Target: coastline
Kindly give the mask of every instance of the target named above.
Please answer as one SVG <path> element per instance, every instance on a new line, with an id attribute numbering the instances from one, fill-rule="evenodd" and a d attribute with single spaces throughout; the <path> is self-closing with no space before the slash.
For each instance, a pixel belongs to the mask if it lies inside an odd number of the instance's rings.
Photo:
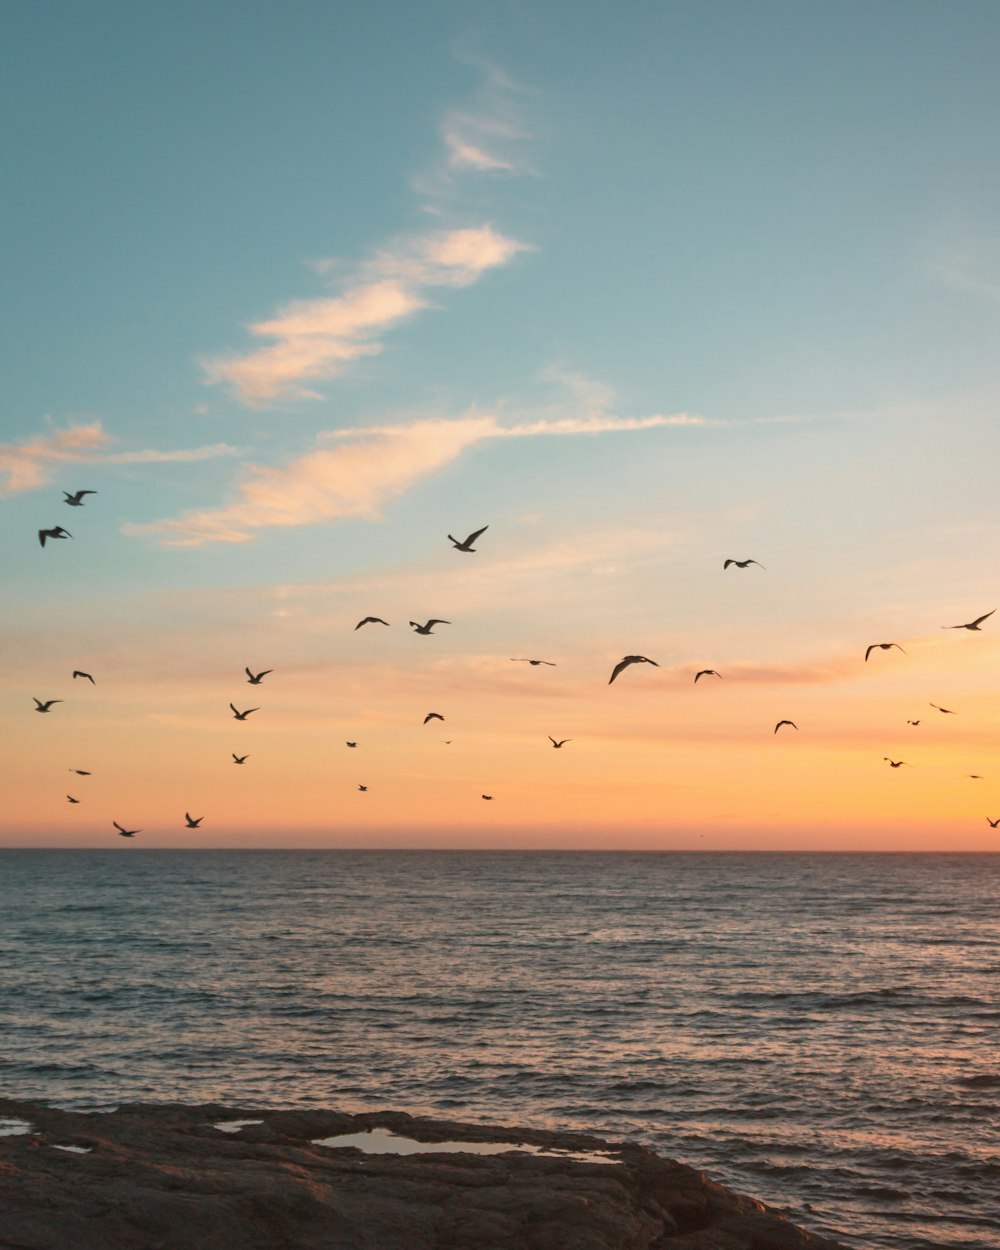
<path id="1" fill-rule="evenodd" d="M 631 1142 L 614 1142 L 582 1134 L 421 1118 L 399 1112 L 280 1111 L 209 1104 L 131 1105 L 106 1113 L 67 1111 L 11 1099 L 0 1099 L 0 1119 L 22 1125 L 22 1132 L 0 1137 L 4 1197 L 0 1242 L 28 1250 L 229 1250 L 460 1250 L 845 1250 L 843 1244 L 799 1228 L 774 1209 L 713 1182 L 705 1174 Z M 377 1153 L 320 1144 L 326 1139 L 375 1131 L 427 1144 L 419 1153 Z"/>

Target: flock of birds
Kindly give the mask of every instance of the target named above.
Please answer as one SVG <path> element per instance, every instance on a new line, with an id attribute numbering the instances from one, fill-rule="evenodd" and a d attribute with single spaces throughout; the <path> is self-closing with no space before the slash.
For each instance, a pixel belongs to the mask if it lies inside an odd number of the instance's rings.
<path id="1" fill-rule="evenodd" d="M 625 656 L 614 665 L 608 680 L 608 686 L 632 665 L 647 664 L 658 667 L 658 662 L 646 656 L 636 654 Z M 483 526 L 460 541 L 451 534 L 447 536 L 456 551 L 472 554 L 477 550 L 473 545 L 490 527 Z M 38 531 L 39 544 L 44 548 L 47 540 L 72 539 L 72 535 L 60 525 Z M 423 623 L 411 620 L 409 624 L 417 635 L 430 636 L 435 626 L 452 624 L 441 618 L 431 618 Z M 941 628 L 980 632 L 982 625 L 995 613 L 995 609 L 967 622 Z M 84 497 L 98 492 L 84 489 L 73 492 L 63 491 L 65 505 L 83 507 Z M 864 662 L 868 662 L 873 651 L 895 649 L 907 654 L 901 645 L 892 641 L 869 644 L 865 651 Z M 741 560 L 727 558 L 722 565 L 724 571 L 732 567 L 744 570 L 753 565 L 763 570 L 764 566 L 752 558 Z M 267 669 L 255 672 L 248 665 L 244 670 L 248 684 L 258 686 L 275 670 Z M 259 706 L 240 709 L 230 702 L 229 707 L 236 721 L 245 722 L 250 715 L 261 710 Z M 356 622 L 354 633 L 367 625 L 389 626 L 389 622 L 378 616 L 369 615 Z M 62 699 L 35 699 L 35 712 L 48 714 Z M 511 662 L 556 667 L 556 661 L 525 657 L 511 657 Z M 114 819 L 112 826 L 122 838 L 133 838 L 143 829 L 127 829 Z M 204 818 L 185 812 L 183 828 L 199 829 Z M 723 675 L 715 669 L 700 669 L 694 675 L 695 685 L 703 677 L 711 676 L 723 680 Z M 94 677 L 84 670 L 73 669 L 72 680 L 82 679 L 96 685 Z M 774 725 L 773 734 L 785 727 L 798 730 L 797 724 L 789 719 L 781 719 Z M 908 762 L 884 756 L 883 760 L 893 769 L 909 766 Z M 561 749 L 573 739 L 549 737 L 553 749 Z M 422 724 L 436 720 L 444 722 L 445 718 L 440 712 L 427 712 Z M 930 706 L 944 715 L 956 715 L 954 710 L 930 702 Z M 234 751 L 231 758 L 236 765 L 244 765 L 250 754 L 237 755 Z M 1000 819 L 986 818 L 991 829 L 1000 827 Z M 83 778 L 92 775 L 88 770 L 69 769 Z M 70 804 L 78 804 L 81 800 L 67 793 L 66 798 Z M 908 719 L 907 724 L 914 727 L 921 725 L 920 719 Z M 481 800 L 493 802 L 494 795 L 482 793 Z M 346 747 L 353 749 L 358 746 L 357 741 L 346 741 Z M 358 784 L 357 791 L 368 792 L 368 785 Z M 966 774 L 973 780 L 982 780 L 980 774 Z"/>

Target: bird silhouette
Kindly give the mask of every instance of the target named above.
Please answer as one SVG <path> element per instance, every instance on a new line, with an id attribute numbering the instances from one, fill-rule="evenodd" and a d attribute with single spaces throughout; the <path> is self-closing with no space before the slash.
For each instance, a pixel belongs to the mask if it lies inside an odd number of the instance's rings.
<path id="1" fill-rule="evenodd" d="M 996 610 L 993 610 L 985 614 L 968 623 L 945 627 L 941 628 L 952 629 L 964 629 L 979 632 L 981 623 L 993 615 Z"/>
<path id="2" fill-rule="evenodd" d="M 526 662 L 533 666 L 545 665 L 552 666 L 557 666 L 555 662 L 551 662 L 538 659 L 532 659 L 521 657 L 516 658 L 512 657 L 510 662 Z"/>
<path id="3" fill-rule="evenodd" d="M 132 837 L 136 834 L 143 831 L 141 829 L 137 830 L 125 830 L 118 822 L 113 820 L 112 822 L 121 837 Z"/>
<path id="4" fill-rule="evenodd" d="M 356 748 L 358 744 L 356 741 L 347 741 L 346 746 L 350 748 Z"/>
<path id="5" fill-rule="evenodd" d="M 390 624 L 381 618 L 374 616 L 367 616 L 358 622 L 354 629 L 356 631 L 365 625 L 372 623 L 380 623 L 387 626 Z"/>
<path id="6" fill-rule="evenodd" d="M 707 669 L 709 670 L 701 670 L 697 672 L 694 678 L 694 684 L 703 676 L 710 675 L 714 675 L 722 680 L 722 675 L 715 670 Z"/>
<path id="7" fill-rule="evenodd" d="M 988 823 L 991 828 L 995 828 L 1000 827 L 1000 818 L 995 819 L 987 818 Z"/>
<path id="8" fill-rule="evenodd" d="M 236 719 L 241 721 L 245 720 L 247 716 L 259 709 L 260 708 L 251 708 L 242 712 L 238 711 L 231 702 L 229 705 Z"/>
<path id="9" fill-rule="evenodd" d="M 493 801 L 493 795 L 482 794 L 481 797 L 484 800 L 489 801 Z"/>
<path id="10" fill-rule="evenodd" d="M 240 765 L 244 764 L 246 759 L 248 758 L 248 754 L 242 756 L 238 756 L 234 753 L 232 753 L 233 762 Z"/>
<path id="11" fill-rule="evenodd" d="M 887 757 L 883 757 L 884 761 L 889 763 L 891 768 L 895 769 L 903 765 L 910 766 L 906 761 L 898 760 L 900 761 L 895 761 Z"/>
<path id="12" fill-rule="evenodd" d="M 264 677 L 274 670 L 264 670 L 257 674 L 253 674 L 250 669 L 246 666 L 245 671 L 247 675 L 249 684 L 259 685 Z"/>
<path id="13" fill-rule="evenodd" d="M 416 622 L 411 620 L 409 623 L 414 629 L 416 633 L 424 635 L 430 635 L 434 625 L 442 623 L 451 623 L 451 622 L 435 618 L 430 618 L 424 625 L 420 625 Z"/>
<path id="14" fill-rule="evenodd" d="M 968 774 L 968 779 L 983 779 L 983 775 L 973 774 Z"/>
<path id="15" fill-rule="evenodd" d="M 367 792 L 368 786 L 359 784 L 357 788 L 361 792 Z"/>
<path id="16" fill-rule="evenodd" d="M 48 713 L 51 707 L 56 703 L 64 701 L 60 699 L 52 699 L 44 702 L 33 697 L 36 707 L 34 710 L 41 713 Z"/>
<path id="17" fill-rule="evenodd" d="M 88 776 L 93 775 L 88 771 L 76 769 L 69 769 L 69 771 L 81 776 Z"/>
<path id="18" fill-rule="evenodd" d="M 562 740 L 556 740 L 549 734 L 549 739 L 555 749 L 560 749 L 566 742 L 573 741 L 568 739 Z"/>
<path id="19" fill-rule="evenodd" d="M 90 673 L 79 670 L 74 670 L 72 674 L 72 679 L 81 678 L 89 680 L 92 684 L 96 684 L 94 679 Z"/>
<path id="20" fill-rule="evenodd" d="M 764 569 L 764 566 L 754 559 L 738 560 L 727 558 L 724 563 L 724 570 L 733 565 L 740 569 L 744 569 L 753 564 Z"/>
<path id="21" fill-rule="evenodd" d="M 73 536 L 60 525 L 50 529 L 40 529 L 38 532 L 38 538 L 40 545 L 44 548 L 47 538 L 56 539 L 72 538 Z"/>
<path id="22" fill-rule="evenodd" d="M 444 721 L 445 718 L 441 714 L 434 712 L 430 712 L 423 718 L 423 724 L 426 724 L 433 719 Z"/>
<path id="23" fill-rule="evenodd" d="M 448 535 L 449 540 L 453 543 L 455 549 L 460 551 L 472 553 L 476 550 L 472 545 L 484 531 L 490 527 L 485 526 L 480 529 L 470 534 L 464 541 L 460 542 L 451 535 Z"/>
<path id="24" fill-rule="evenodd" d="M 204 817 L 196 818 L 191 817 L 190 813 L 186 812 L 185 813 L 186 828 L 193 829 L 198 828 Z"/>
<path id="25" fill-rule="evenodd" d="M 918 726 L 921 724 L 921 720 L 911 720 L 907 719 L 907 724 L 913 726 Z"/>
<path id="26" fill-rule="evenodd" d="M 72 494 L 64 490 L 63 493 L 65 497 L 64 501 L 67 505 L 75 507 L 83 506 L 83 497 L 87 495 L 98 493 L 92 490 L 79 490 Z"/>
<path id="27" fill-rule="evenodd" d="M 67 794 L 66 797 L 68 802 L 72 804 L 78 804 L 79 800 L 72 796 Z"/>
<path id="28" fill-rule="evenodd" d="M 875 649 L 887 650 L 894 647 L 906 654 L 905 650 L 898 644 L 890 642 L 886 643 L 872 644 L 867 647 L 865 655 L 865 662 L 867 662 L 871 653 Z"/>
<path id="29" fill-rule="evenodd" d="M 781 727 L 785 725 L 798 729 L 798 726 L 793 722 L 791 720 L 783 719 L 776 724 L 773 732 L 776 734 Z"/>
<path id="30" fill-rule="evenodd" d="M 928 705 L 945 714 L 958 714 L 952 710 L 941 707 L 932 703 Z"/>
<path id="31" fill-rule="evenodd" d="M 641 662 L 651 664 L 658 667 L 657 662 L 651 660 L 646 657 L 639 655 L 627 655 L 619 663 L 615 665 L 608 683 L 611 684 L 624 669 L 633 664 Z"/>

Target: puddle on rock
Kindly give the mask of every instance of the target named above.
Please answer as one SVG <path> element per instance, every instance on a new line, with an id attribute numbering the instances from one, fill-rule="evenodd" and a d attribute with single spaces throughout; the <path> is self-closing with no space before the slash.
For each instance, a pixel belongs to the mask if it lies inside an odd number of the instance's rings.
<path id="1" fill-rule="evenodd" d="M 215 1123 L 212 1127 L 227 1133 L 236 1133 L 246 1126 L 265 1123 L 262 1119 L 242 1119 Z"/>
<path id="2" fill-rule="evenodd" d="M 384 1128 L 375 1128 L 365 1132 L 313 1140 L 313 1144 L 331 1148 L 354 1147 L 369 1154 L 467 1153 L 489 1155 L 518 1151 L 548 1158 L 559 1158 L 585 1162 L 620 1163 L 615 1151 L 573 1151 L 521 1143 L 473 1141 L 450 1141 L 424 1142 L 398 1135 Z"/>
<path id="3" fill-rule="evenodd" d="M 30 1134 L 35 1131 L 32 1125 L 28 1122 L 21 1119 L 0 1117 L 0 1137 L 5 1136 L 9 1136 Z"/>

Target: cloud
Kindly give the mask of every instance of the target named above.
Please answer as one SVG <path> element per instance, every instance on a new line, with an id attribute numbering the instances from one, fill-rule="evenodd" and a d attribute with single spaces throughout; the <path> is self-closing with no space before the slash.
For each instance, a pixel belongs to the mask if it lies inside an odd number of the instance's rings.
<path id="1" fill-rule="evenodd" d="M 356 358 L 378 354 L 383 349 L 377 334 L 430 305 L 424 287 L 467 287 L 490 269 L 505 264 L 529 246 L 499 233 L 489 223 L 475 227 L 431 232 L 399 240 L 376 254 L 339 296 L 292 302 L 280 309 L 275 317 L 249 326 L 252 335 L 277 340 L 272 345 L 246 355 L 211 358 L 202 361 L 205 378 L 209 384 L 227 384 L 241 401 L 251 407 L 271 400 L 319 398 L 318 394 L 303 383 L 334 377 Z M 332 269 L 332 262 L 319 262 L 320 271 Z"/>
<path id="2" fill-rule="evenodd" d="M 643 418 L 616 418 L 604 415 L 504 425 L 495 415 L 474 413 L 455 419 L 442 418 L 368 428 L 327 431 L 317 436 L 320 446 L 279 467 L 249 466 L 250 477 L 239 486 L 240 499 L 230 504 L 186 513 L 177 518 L 124 527 L 132 535 L 155 534 L 171 545 L 201 545 L 207 542 L 246 542 L 262 529 L 314 524 L 350 517 L 376 518 L 384 504 L 404 493 L 419 481 L 453 461 L 472 446 L 491 439 L 642 431 L 658 427 L 705 424 L 704 419 L 687 414 L 655 415 Z"/>
<path id="3" fill-rule="evenodd" d="M 200 448 L 165 451 L 151 449 L 108 453 L 103 450 L 117 441 L 104 430 L 100 422 L 93 423 L 71 427 L 18 443 L 0 445 L 0 494 L 13 494 L 41 488 L 51 481 L 55 468 L 62 463 L 110 464 L 196 461 L 222 456 L 239 454 L 238 450 L 225 444 L 216 444 Z"/>

